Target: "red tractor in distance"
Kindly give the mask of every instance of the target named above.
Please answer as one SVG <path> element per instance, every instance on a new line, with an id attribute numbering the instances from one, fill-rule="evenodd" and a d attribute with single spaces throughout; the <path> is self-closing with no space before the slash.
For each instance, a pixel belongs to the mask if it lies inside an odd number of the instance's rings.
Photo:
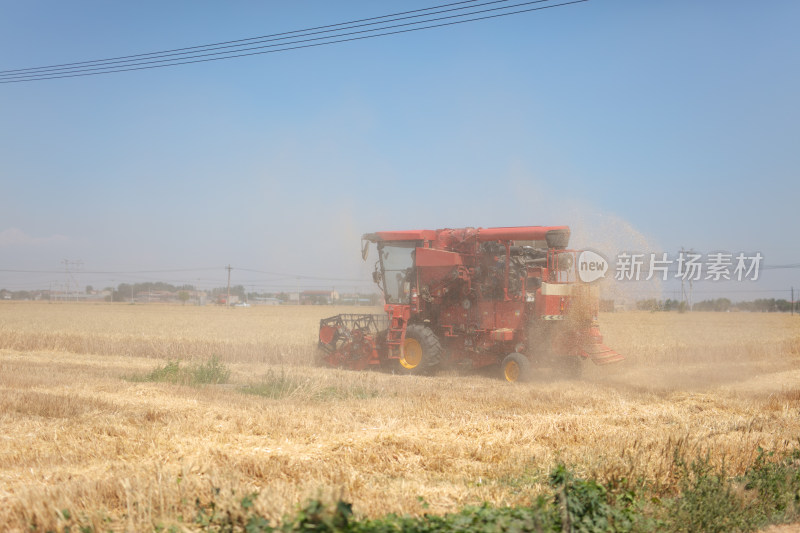
<path id="1" fill-rule="evenodd" d="M 475 369 L 499 364 L 506 381 L 522 381 L 531 376 L 531 361 L 550 360 L 573 376 L 578 374 L 585 359 L 601 365 L 619 361 L 625 358 L 603 344 L 597 321 L 599 302 L 598 287 L 580 280 L 578 259 L 582 252 L 567 249 L 570 233 L 568 226 L 448 229 L 382 232 L 362 235 L 362 256 L 366 261 L 370 244 L 376 244 L 378 255 L 373 278 L 383 293 L 385 314 L 342 314 L 320 320 L 319 347 L 322 360 L 331 366 L 355 369 L 386 367 L 405 373 L 428 373 L 442 366 L 462 365 Z"/>

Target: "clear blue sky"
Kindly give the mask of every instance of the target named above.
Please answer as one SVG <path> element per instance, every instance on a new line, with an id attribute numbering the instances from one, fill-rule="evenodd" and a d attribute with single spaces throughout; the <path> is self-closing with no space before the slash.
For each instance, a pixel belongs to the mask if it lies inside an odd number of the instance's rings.
<path id="1" fill-rule="evenodd" d="M 440 29 L 227 61 L 91 77 L 0 85 L 0 269 L 59 270 L 62 259 L 82 260 L 86 271 L 115 271 L 221 267 L 216 271 L 143 276 L 87 275 L 81 279 L 100 286 L 153 279 L 216 286 L 225 281 L 222 265 L 311 276 L 367 280 L 371 267 L 360 263 L 359 234 L 378 230 L 445 227 L 567 224 L 573 226 L 576 244 L 614 253 L 618 249 L 673 252 L 682 246 L 704 251 L 761 251 L 767 264 L 800 263 L 800 238 L 796 237 L 800 167 L 800 3 L 794 0 L 746 1 L 653 1 L 594 0 L 581 4 Z M 447 3 L 415 0 L 323 0 L 75 2 L 5 0 L 0 19 L 0 70 L 126 55 L 288 31 Z M 52 274 L 28 275 L 0 272 L 0 288 L 36 288 L 63 277 Z M 800 284 L 800 270 L 772 270 L 757 287 L 768 291 Z M 295 280 L 234 271 L 234 282 L 275 287 Z"/>

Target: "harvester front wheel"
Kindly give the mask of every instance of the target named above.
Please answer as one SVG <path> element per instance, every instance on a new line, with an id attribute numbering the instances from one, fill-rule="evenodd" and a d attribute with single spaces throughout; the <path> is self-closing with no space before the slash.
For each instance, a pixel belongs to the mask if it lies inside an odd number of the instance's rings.
<path id="1" fill-rule="evenodd" d="M 399 359 L 400 369 L 403 373 L 417 374 L 429 372 L 441 363 L 442 348 L 438 338 L 430 328 L 422 325 L 411 325 L 407 327 L 402 353 Z"/>
<path id="2" fill-rule="evenodd" d="M 502 374 L 506 381 L 511 382 L 524 382 L 531 378 L 531 366 L 527 357 L 518 353 L 512 353 L 505 357 L 501 365 Z"/>

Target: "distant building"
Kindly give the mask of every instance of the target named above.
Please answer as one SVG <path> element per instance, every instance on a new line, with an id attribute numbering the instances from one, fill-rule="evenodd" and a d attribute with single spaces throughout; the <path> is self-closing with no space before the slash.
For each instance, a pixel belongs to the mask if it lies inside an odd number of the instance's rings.
<path id="1" fill-rule="evenodd" d="M 280 305 L 281 301 L 277 298 L 273 297 L 252 297 L 249 302 L 255 305 Z"/>
<path id="2" fill-rule="evenodd" d="M 238 295 L 232 294 L 231 293 L 230 298 L 229 302 L 227 293 L 219 294 L 217 301 L 218 305 L 234 305 L 240 302 L 240 299 Z"/>
<path id="3" fill-rule="evenodd" d="M 171 291 L 153 290 L 141 291 L 136 294 L 136 301 L 143 303 L 160 303 L 173 302 L 177 300 L 177 294 Z"/>
<path id="4" fill-rule="evenodd" d="M 300 293 L 300 304 L 305 305 L 330 305 L 333 301 L 333 291 L 315 290 L 307 290 Z"/>
<path id="5" fill-rule="evenodd" d="M 336 298 L 336 303 L 343 305 L 350 305 L 367 306 L 382 305 L 382 299 L 380 295 L 373 293 L 368 294 L 354 293 L 343 293 Z"/>

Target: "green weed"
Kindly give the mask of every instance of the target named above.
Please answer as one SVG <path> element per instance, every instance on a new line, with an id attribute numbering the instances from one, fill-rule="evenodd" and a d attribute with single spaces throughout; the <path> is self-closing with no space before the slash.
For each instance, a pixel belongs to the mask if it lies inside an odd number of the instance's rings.
<path id="1" fill-rule="evenodd" d="M 127 380 L 137 382 L 160 382 L 194 386 L 210 384 L 219 384 L 226 383 L 230 377 L 231 370 L 215 356 L 203 363 L 194 363 L 184 366 L 178 361 L 168 361 L 165 365 L 156 368 L 147 374 L 130 376 Z"/>

